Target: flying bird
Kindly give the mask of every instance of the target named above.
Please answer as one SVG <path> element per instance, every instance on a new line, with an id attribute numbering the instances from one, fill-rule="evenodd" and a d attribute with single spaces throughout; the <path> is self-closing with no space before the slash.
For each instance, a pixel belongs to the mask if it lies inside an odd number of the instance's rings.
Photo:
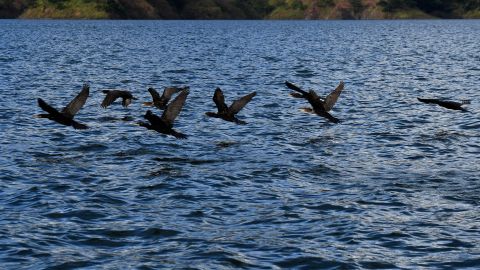
<path id="1" fill-rule="evenodd" d="M 189 93 L 189 89 L 184 89 L 173 101 L 168 104 L 161 117 L 153 114 L 149 109 L 143 117 L 149 121 L 149 123 L 143 122 L 139 122 L 138 124 L 148 129 L 157 131 L 157 132 L 176 137 L 178 139 L 186 139 L 187 135 L 178 132 L 173 129 L 173 125 L 174 121 L 180 112 L 182 108 Z"/>
<path id="2" fill-rule="evenodd" d="M 164 110 L 167 106 L 168 103 L 173 95 L 179 92 L 184 90 L 188 90 L 190 88 L 187 86 L 185 87 L 165 87 L 163 92 L 161 96 L 160 95 L 154 88 L 148 88 L 148 90 L 152 97 L 153 101 L 154 102 L 144 102 L 143 105 L 150 106 L 154 106 L 158 108 L 159 109 Z"/>
<path id="3" fill-rule="evenodd" d="M 323 98 L 317 95 L 315 91 L 311 90 L 308 93 L 297 86 L 287 81 L 285 83 L 287 87 L 297 92 L 290 93 L 292 96 L 298 98 L 304 98 L 310 103 L 313 108 L 308 108 L 307 110 L 315 112 L 316 114 L 325 118 L 334 123 L 338 123 L 340 120 L 332 116 L 329 112 L 333 107 L 337 101 L 340 95 L 344 88 L 344 82 L 342 81 L 327 97 Z"/>
<path id="4" fill-rule="evenodd" d="M 38 104 L 40 108 L 49 114 L 40 114 L 36 116 L 39 118 L 47 118 L 56 122 L 67 126 L 71 126 L 75 129 L 87 129 L 87 126 L 73 120 L 74 117 L 83 106 L 85 103 L 89 95 L 89 84 L 84 84 L 80 93 L 60 112 L 56 109 L 48 104 L 42 99 L 38 97 Z"/>
<path id="5" fill-rule="evenodd" d="M 101 104 L 101 107 L 106 108 L 113 103 L 116 99 L 121 98 L 122 98 L 122 106 L 126 108 L 127 106 L 131 104 L 132 100 L 136 100 L 138 98 L 133 97 L 133 96 L 130 91 L 124 90 L 103 90 L 102 92 L 106 95 L 104 99 Z"/>
<path id="6" fill-rule="evenodd" d="M 440 106 L 448 109 L 455 110 L 467 111 L 466 109 L 461 106 L 465 104 L 470 104 L 470 101 L 466 100 L 460 102 L 450 101 L 438 99 L 429 99 L 417 98 L 419 101 L 424 103 L 431 104 L 436 104 Z"/>
<path id="7" fill-rule="evenodd" d="M 246 122 L 238 119 L 235 115 L 246 106 L 247 103 L 251 101 L 251 100 L 256 94 L 256 92 L 253 92 L 234 101 L 229 107 L 225 104 L 225 100 L 223 92 L 220 88 L 216 88 L 214 93 L 213 100 L 215 103 L 218 110 L 218 113 L 212 112 L 207 112 L 206 115 L 210 117 L 220 118 L 227 121 L 233 122 L 237 124 L 246 124 Z"/>

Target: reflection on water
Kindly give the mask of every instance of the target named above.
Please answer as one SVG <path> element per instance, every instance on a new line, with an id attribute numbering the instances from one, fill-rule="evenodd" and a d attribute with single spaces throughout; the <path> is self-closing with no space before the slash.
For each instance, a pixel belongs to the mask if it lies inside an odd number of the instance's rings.
<path id="1" fill-rule="evenodd" d="M 3 268 L 56 269 L 85 268 L 122 268 L 157 269 L 161 267 L 233 268 L 366 269 L 386 268 L 473 269 L 480 267 L 479 218 L 479 133 L 478 97 L 480 21 L 150 21 L 20 21 L 4 20 L 0 22 L 0 88 L 3 94 L 0 104 L 0 160 L 1 260 Z M 189 136 L 188 140 L 177 140 L 137 126 L 147 109 L 138 101 L 151 99 L 147 87 L 162 88 L 169 85 L 190 85 L 191 94 L 174 126 Z M 288 80 L 325 95 L 343 79 L 347 85 L 332 114 L 342 120 L 338 126 L 299 109 L 308 105 L 304 100 L 291 98 L 283 81 Z M 75 118 L 92 129 L 79 131 L 31 116 L 40 112 L 35 99 L 41 97 L 56 107 L 69 101 L 85 81 L 91 84 L 90 98 Z M 234 97 L 256 90 L 258 94 L 237 116 L 249 124 L 242 126 L 204 116 L 215 108 L 211 97 L 217 85 Z M 103 110 L 100 106 L 103 88 L 127 88 L 140 98 L 127 109 L 115 105 Z M 440 97 L 472 100 L 468 114 L 419 103 L 416 97 Z"/>

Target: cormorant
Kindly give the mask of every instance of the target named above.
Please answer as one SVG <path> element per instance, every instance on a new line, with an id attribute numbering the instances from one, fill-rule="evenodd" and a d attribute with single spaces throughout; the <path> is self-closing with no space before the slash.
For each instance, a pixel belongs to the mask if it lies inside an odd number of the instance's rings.
<path id="1" fill-rule="evenodd" d="M 468 111 L 464 108 L 462 107 L 461 106 L 465 104 L 470 104 L 470 101 L 466 100 L 459 102 L 449 101 L 437 99 L 430 99 L 416 98 L 420 101 L 424 103 L 432 104 L 436 104 L 442 107 L 449 109 L 455 110 Z"/>
<path id="2" fill-rule="evenodd" d="M 332 109 L 341 93 L 344 88 L 344 83 L 342 80 L 340 83 L 326 98 L 322 98 L 317 95 L 315 91 L 311 90 L 307 92 L 301 89 L 297 86 L 287 81 L 285 83 L 287 87 L 299 93 L 291 93 L 292 96 L 298 98 L 303 98 L 307 100 L 311 105 L 313 109 L 310 108 L 308 109 L 314 112 L 318 115 L 326 118 L 330 121 L 334 123 L 338 123 L 339 119 L 335 118 L 328 112 Z"/>
<path id="3" fill-rule="evenodd" d="M 48 104 L 40 98 L 38 98 L 38 106 L 49 114 L 40 114 L 36 116 L 39 118 L 47 118 L 61 124 L 68 126 L 73 126 L 74 129 L 85 129 L 89 128 L 85 125 L 75 121 L 73 119 L 76 113 L 82 108 L 86 101 L 89 95 L 89 84 L 84 84 L 80 93 L 60 112 Z"/>
<path id="4" fill-rule="evenodd" d="M 220 118 L 227 121 L 233 122 L 237 124 L 246 124 L 246 122 L 238 119 L 234 116 L 256 95 L 256 92 L 253 92 L 233 102 L 230 107 L 227 107 L 222 90 L 220 88 L 216 88 L 213 98 L 213 102 L 214 101 L 218 110 L 218 113 L 211 112 L 207 112 L 206 115 L 210 117 Z"/>
<path id="5" fill-rule="evenodd" d="M 177 117 L 181 110 L 189 93 L 189 89 L 184 89 L 166 108 L 163 113 L 161 117 L 159 117 L 148 110 L 144 116 L 150 123 L 143 122 L 139 122 L 138 124 L 148 129 L 154 130 L 160 133 L 168 135 L 172 135 L 178 139 L 185 139 L 188 137 L 184 134 L 180 133 L 173 130 L 173 124 L 176 117 Z"/>
<path id="6" fill-rule="evenodd" d="M 124 90 L 103 90 L 102 92 L 106 94 L 105 98 L 104 99 L 101 104 L 101 107 L 106 108 L 113 103 L 116 99 L 121 98 L 122 98 L 122 106 L 126 108 L 132 101 L 132 99 L 136 100 L 137 98 L 133 97 L 130 91 Z"/>
<path id="7" fill-rule="evenodd" d="M 185 87 L 165 87 L 163 92 L 161 96 L 159 94 L 154 88 L 148 88 L 148 90 L 152 97 L 153 101 L 154 102 L 144 102 L 143 105 L 150 106 L 154 106 L 158 108 L 159 109 L 163 110 L 165 109 L 173 94 L 177 93 L 183 90 L 187 90 L 190 88 L 187 86 Z"/>

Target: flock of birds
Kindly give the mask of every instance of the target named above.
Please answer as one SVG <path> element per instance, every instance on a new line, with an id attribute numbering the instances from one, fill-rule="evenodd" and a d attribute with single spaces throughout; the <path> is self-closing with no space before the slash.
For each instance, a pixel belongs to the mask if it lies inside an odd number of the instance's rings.
<path id="1" fill-rule="evenodd" d="M 166 87 L 161 95 L 153 88 L 149 88 L 148 90 L 152 97 L 152 101 L 142 103 L 147 106 L 153 106 L 163 111 L 161 116 L 156 115 L 149 109 L 143 117 L 149 122 L 139 122 L 138 125 L 160 133 L 173 136 L 179 139 L 184 139 L 188 136 L 172 129 L 174 122 L 184 105 L 189 93 L 189 86 L 185 87 Z M 286 81 L 286 86 L 295 92 L 289 93 L 293 97 L 306 99 L 312 107 L 310 108 L 303 108 L 303 110 L 310 113 L 314 113 L 334 123 L 338 123 L 339 119 L 336 118 L 329 113 L 337 101 L 344 88 L 344 82 L 342 82 L 329 94 L 324 98 L 320 96 L 313 90 L 305 91 L 290 82 Z M 84 84 L 80 93 L 65 107 L 60 112 L 40 98 L 38 98 L 38 106 L 48 114 L 38 114 L 37 118 L 46 118 L 67 126 L 71 126 L 75 129 L 87 129 L 87 126 L 74 120 L 75 116 L 86 102 L 89 95 L 90 89 L 89 84 Z M 246 124 L 246 122 L 239 119 L 236 116 L 252 99 L 256 95 L 255 91 L 236 100 L 229 106 L 225 103 L 224 94 L 220 88 L 216 88 L 213 96 L 213 100 L 217 108 L 217 112 L 207 112 L 206 116 L 218 118 L 238 124 Z M 136 99 L 129 90 L 103 90 L 102 92 L 106 95 L 100 106 L 106 108 L 121 97 L 123 107 L 127 107 Z M 428 99 L 418 98 L 419 102 L 434 104 L 444 107 L 448 109 L 466 111 L 462 105 L 471 103 L 468 101 L 457 102 L 438 99 Z M 172 95 L 179 94 L 170 102 Z"/>

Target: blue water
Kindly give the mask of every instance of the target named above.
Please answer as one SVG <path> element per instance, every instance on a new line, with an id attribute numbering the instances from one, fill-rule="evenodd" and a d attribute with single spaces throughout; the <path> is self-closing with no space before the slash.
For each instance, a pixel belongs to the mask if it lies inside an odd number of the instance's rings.
<path id="1" fill-rule="evenodd" d="M 480 21 L 37 21 L 1 20 L 0 27 L 0 263 L 2 269 L 149 269 L 172 268 L 209 269 L 480 269 L 480 86 Z M 161 88 L 171 85 L 189 85 L 191 92 L 174 128 L 190 136 L 188 140 L 177 140 L 135 125 L 147 110 L 141 103 L 150 99 L 147 87 Z M 299 111 L 307 102 L 289 97 L 285 79 L 324 95 L 344 79 L 346 87 L 332 113 L 343 122 L 334 125 L 319 117 Z M 42 113 L 35 100 L 40 97 L 60 109 L 80 91 L 84 81 L 91 84 L 90 98 L 75 119 L 92 127 L 81 132 L 32 115 Z M 254 90 L 259 94 L 238 115 L 249 124 L 242 126 L 204 116 L 205 112 L 215 110 L 211 97 L 216 86 L 223 88 L 227 103 Z M 129 88 L 139 99 L 126 110 L 118 104 L 103 110 L 100 105 L 105 88 Z M 417 97 L 473 100 L 466 113 L 417 102 Z"/>

